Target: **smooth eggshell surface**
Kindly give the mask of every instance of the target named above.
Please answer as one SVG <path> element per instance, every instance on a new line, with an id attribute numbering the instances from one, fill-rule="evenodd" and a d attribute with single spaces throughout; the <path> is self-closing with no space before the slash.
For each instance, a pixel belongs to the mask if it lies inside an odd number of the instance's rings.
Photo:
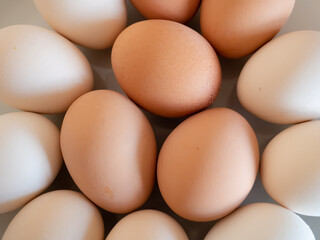
<path id="1" fill-rule="evenodd" d="M 0 214 L 6 212 L 20 208 L 47 188 L 53 181 L 59 172 L 62 162 L 62 158 L 60 149 L 59 132 L 58 128 L 49 120 L 42 116 L 37 114 L 24 112 L 17 112 L 13 113 L 8 113 L 0 116 Z"/>
<path id="2" fill-rule="evenodd" d="M 93 204 L 80 193 L 68 190 L 59 190 L 44 194 L 38 197 L 25 206 L 14 218 L 8 227 L 2 239 L 3 240 L 15 240 L 19 239 L 28 240 L 101 240 L 104 238 L 104 227 L 103 220 L 99 211 Z"/>
<path id="3" fill-rule="evenodd" d="M 160 1 L 156 0 L 130 0 L 132 3 L 138 10 L 144 16 L 149 19 L 164 19 L 173 21 L 183 23 L 189 20 L 194 16 L 197 11 L 200 4 L 200 0 L 174 0 L 176 1 L 168 0 L 164 0 Z"/>
<path id="4" fill-rule="evenodd" d="M 93 85 L 93 76 L 91 68 L 88 61 L 79 49 L 66 39 L 54 32 L 47 29 L 36 26 L 26 25 L 14 25 L 0 29 L 0 100 L 5 102 L 9 105 L 27 111 L 46 113 L 56 113 L 66 111 L 70 104 L 81 95 L 91 89 Z"/>
<path id="5" fill-rule="evenodd" d="M 298 216 L 289 210 L 274 204 L 266 203 L 253 203 L 240 208 L 214 225 L 207 235 L 204 240 L 230 240 L 232 239 L 243 240 L 316 240 L 309 226 Z"/>
<path id="6" fill-rule="evenodd" d="M 88 1 L 68 0 L 34 0 L 34 2 L 41 14 L 48 24 L 59 33 L 77 44 L 94 49 L 103 49 L 112 46 L 114 41 L 121 31 L 125 28 L 127 19 L 127 13 L 125 0 L 92 0 Z"/>
<path id="7" fill-rule="evenodd" d="M 180 124 L 169 136 L 164 143 L 159 154 L 158 165 L 157 171 L 159 188 L 165 201 L 172 210 L 180 216 L 193 221 L 210 221 L 223 217 L 235 209 L 246 198 L 254 183 L 257 174 L 259 162 L 259 152 L 257 139 L 249 123 L 240 115 L 231 109 L 223 108 L 216 108 L 201 112 L 189 118 Z"/>
<path id="8" fill-rule="evenodd" d="M 150 194 L 154 185 L 156 157 L 156 146 L 155 137 L 151 126 L 146 117 L 137 106 L 128 99 L 119 93 L 109 90 L 98 90 L 86 94 L 82 96 L 73 103 L 67 112 L 62 125 L 61 134 L 61 144 L 63 156 L 67 167 L 73 179 L 82 192 L 97 205 L 108 211 L 116 213 L 127 213 L 139 207 L 146 201 Z"/>
<path id="9" fill-rule="evenodd" d="M 292 126 L 282 132 L 272 139 L 265 149 L 262 159 L 261 172 L 262 181 L 265 188 L 271 197 L 282 205 L 297 213 L 312 216 L 316 216 L 320 217 L 320 190 L 320 150 L 319 146 L 320 138 L 320 121 L 312 121 Z"/>
<path id="10" fill-rule="evenodd" d="M 260 1 L 252 0 L 203 0 L 201 7 L 200 22 L 202 34 L 213 46 L 216 51 L 223 56 L 229 58 L 239 58 L 247 55 L 253 52 L 276 35 L 280 31 L 281 27 L 285 24 L 291 13 L 294 6 L 295 0 L 258 0 Z"/>
<path id="11" fill-rule="evenodd" d="M 125 239 L 136 240 L 188 240 L 188 237 L 183 229 L 173 218 L 166 214 L 159 211 L 153 210 L 142 210 L 130 214 L 121 219 L 115 226 L 109 234 L 105 240 L 123 240 Z"/>
<path id="12" fill-rule="evenodd" d="M 176 117 L 188 115 L 207 107 L 213 102 L 217 95 L 219 90 L 221 79 L 221 71 L 218 59 L 213 49 L 207 41 L 199 34 L 186 26 L 175 22 L 164 20 L 146 20 L 132 25 L 125 29 L 118 37 L 113 47 L 111 57 L 113 70 L 118 81 L 121 87 L 128 96 L 130 98 L 143 108 L 157 115 L 168 117 Z"/>
<path id="13" fill-rule="evenodd" d="M 290 124 L 310 120 L 320 117 L 320 70 L 319 66 L 320 58 L 320 32 L 316 31 L 298 31 L 285 34 L 271 41 L 254 54 L 246 64 L 240 74 L 237 89 L 238 98 L 243 106 L 249 111 L 255 115 L 267 121 L 282 124 Z"/>

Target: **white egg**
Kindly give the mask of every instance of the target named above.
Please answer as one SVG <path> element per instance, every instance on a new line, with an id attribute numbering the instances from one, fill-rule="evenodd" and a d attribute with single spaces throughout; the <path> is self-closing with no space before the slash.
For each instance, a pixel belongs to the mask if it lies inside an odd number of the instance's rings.
<path id="1" fill-rule="evenodd" d="M 265 188 L 271 197 L 282 205 L 300 214 L 320 217 L 320 149 L 319 145 L 320 141 L 320 121 L 312 121 L 292 126 L 283 131 L 271 140 L 264 151 L 262 159 L 261 171 L 262 181 Z"/>
<path id="2" fill-rule="evenodd" d="M 188 240 L 188 237 L 183 229 L 173 218 L 166 214 L 159 211 L 153 210 L 141 210 L 130 214 L 121 219 L 115 226 L 111 231 L 105 240 L 124 240 L 126 239 L 135 240 Z"/>
<path id="3" fill-rule="evenodd" d="M 319 65 L 320 59 L 320 32 L 316 31 L 298 31 L 283 35 L 271 41 L 255 53 L 249 60 L 244 67 L 239 77 L 237 88 L 238 97 L 242 105 L 253 114 L 263 119 L 274 123 L 285 124 L 295 123 L 313 119 L 320 117 L 320 69 Z"/>
<path id="4" fill-rule="evenodd" d="M 25 206 L 14 218 L 6 230 L 2 240 L 15 240 L 19 239 L 28 240 L 102 240 L 104 237 L 104 227 L 103 220 L 99 211 L 93 204 L 80 193 L 78 192 L 67 190 L 59 190 L 44 194 L 38 197 Z"/>
<path id="5" fill-rule="evenodd" d="M 59 172 L 62 162 L 62 157 L 59 142 L 59 130 L 53 123 L 44 117 L 35 113 L 19 112 L 9 113 L 0 116 L 0 213 L 11 211 L 21 207 L 48 187 L 53 181 Z"/>
<path id="6" fill-rule="evenodd" d="M 231 240 L 235 239 L 240 240 L 316 240 L 309 226 L 298 216 L 289 210 L 274 204 L 266 203 L 253 203 L 240 208 L 226 217 L 224 218 L 214 225 L 207 235 L 204 240 Z"/>
<path id="7" fill-rule="evenodd" d="M 83 46 L 95 49 L 103 49 L 111 46 L 116 38 L 125 27 L 127 19 L 127 13 L 125 0 L 56 0 L 33 0 L 39 11 L 48 24 L 58 32 L 67 38 L 76 43 Z"/>
<path id="8" fill-rule="evenodd" d="M 91 90 L 93 86 L 93 74 L 89 63 L 81 51 L 65 38 L 54 32 L 44 28 L 28 25 L 14 25 L 0 29 L 0 99 L 10 105 L 17 108 L 28 111 L 46 113 L 51 113 L 64 112 L 71 104 L 76 99 L 84 93 Z"/>

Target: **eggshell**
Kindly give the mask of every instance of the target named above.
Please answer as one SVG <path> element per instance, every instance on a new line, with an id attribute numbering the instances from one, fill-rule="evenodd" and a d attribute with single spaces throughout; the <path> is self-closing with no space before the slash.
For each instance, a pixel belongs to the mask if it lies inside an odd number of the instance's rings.
<path id="1" fill-rule="evenodd" d="M 135 240 L 168 240 L 189 240 L 185 232 L 181 226 L 172 218 L 168 215 L 159 211 L 153 210 L 143 210 L 132 213 L 126 216 L 119 221 L 112 230 L 107 237 L 106 240 L 122 240 L 126 239 Z"/>
<path id="2" fill-rule="evenodd" d="M 25 206 L 14 218 L 8 227 L 2 239 L 3 240 L 15 240 L 19 239 L 28 240 L 55 240 L 59 239 L 64 240 L 102 240 L 104 236 L 104 227 L 102 218 L 97 208 L 87 199 L 80 193 L 68 190 L 59 190 L 44 194 L 38 197 Z"/>
<path id="3" fill-rule="evenodd" d="M 63 121 L 61 132 L 61 144 L 63 156 L 67 167 L 73 179 L 82 192 L 97 205 L 108 211 L 118 213 L 124 213 L 129 212 L 139 207 L 146 201 L 150 194 L 154 185 L 156 157 L 156 144 L 154 134 L 151 126 L 144 114 L 139 110 L 137 106 L 128 99 L 120 94 L 116 92 L 108 90 L 98 90 L 86 94 L 82 96 L 73 103 L 67 112 Z"/>
<path id="4" fill-rule="evenodd" d="M 17 112 L 13 113 L 8 113 L 0 116 L 0 214 L 17 209 L 21 207 L 42 192 L 51 184 L 58 173 L 62 163 L 62 159 L 59 142 L 59 130 L 51 121 L 40 115 L 32 113 L 22 112 Z"/>
<path id="5" fill-rule="evenodd" d="M 57 33 L 44 28 L 28 25 L 14 25 L 0 29 L 0 100 L 5 102 L 9 105 L 27 111 L 46 113 L 53 113 L 64 112 L 75 99 L 92 88 L 93 84 L 93 75 L 88 61 L 78 48 Z"/>
<path id="6" fill-rule="evenodd" d="M 178 22 L 183 23 L 188 21 L 194 16 L 197 11 L 200 4 L 200 0 L 174 0 L 176 1 L 168 0 L 164 0 L 160 1 L 154 0 L 131 0 L 131 2 L 138 10 L 144 16 L 149 19 L 164 19 Z"/>
<path id="7" fill-rule="evenodd" d="M 221 71 L 218 59 L 213 49 L 207 41 L 199 34 L 193 30 L 181 24 L 165 20 L 146 20 L 132 25 L 125 29 L 116 40 L 112 50 L 111 60 L 113 69 L 116 77 L 121 87 L 128 96 L 130 98 L 143 108 L 157 115 L 168 117 L 176 117 L 188 115 L 207 107 L 213 102 L 217 95 L 220 86 L 221 78 Z"/>
<path id="8" fill-rule="evenodd" d="M 320 32 L 314 31 L 298 31 L 283 35 L 271 41 L 262 48 L 251 57 L 244 67 L 239 77 L 237 88 L 238 97 L 242 105 L 249 111 L 255 115 L 267 121 L 282 124 L 288 124 L 300 122 L 320 117 L 320 81 L 319 83 L 320 73 L 319 63 L 320 61 Z"/>
<path id="9" fill-rule="evenodd" d="M 223 56 L 229 58 L 239 58 L 247 55 L 253 52 L 271 39 L 280 31 L 281 27 L 285 24 L 291 13 L 294 6 L 295 0 L 240 0 L 203 0 L 201 7 L 200 22 L 202 34 L 213 46 L 216 51 Z"/>
<path id="10" fill-rule="evenodd" d="M 263 184 L 265 188 L 271 197 L 282 205 L 297 213 L 312 216 L 320 216 L 320 160 L 320 151 L 319 147 L 320 137 L 320 121 L 312 121 L 293 126 L 283 131 L 271 140 L 267 146 L 263 154 L 261 169 L 261 173 Z"/>
<path id="11" fill-rule="evenodd" d="M 159 188 L 165 201 L 172 210 L 180 216 L 189 220 L 198 221 L 210 221 L 223 217 L 235 209 L 245 199 L 252 187 L 256 178 L 259 161 L 259 151 L 256 137 L 249 123 L 240 115 L 231 109 L 223 108 L 216 108 L 201 112 L 189 118 L 180 124 L 167 138 L 162 147 L 159 155 L 157 171 Z"/>
<path id="12" fill-rule="evenodd" d="M 228 240 L 232 239 L 243 240 L 308 240 L 316 240 L 309 226 L 299 217 L 292 212 L 286 209 L 276 205 L 268 203 L 254 203 L 242 207 L 220 221 L 210 230 L 204 240 Z"/>
<path id="13" fill-rule="evenodd" d="M 77 44 L 90 48 L 97 49 L 102 49 L 110 47 L 120 32 L 125 28 L 127 20 L 127 13 L 125 0 L 92 0 L 88 1 L 68 0 L 34 0 L 34 2 L 42 16 L 49 25 L 59 33 Z"/>

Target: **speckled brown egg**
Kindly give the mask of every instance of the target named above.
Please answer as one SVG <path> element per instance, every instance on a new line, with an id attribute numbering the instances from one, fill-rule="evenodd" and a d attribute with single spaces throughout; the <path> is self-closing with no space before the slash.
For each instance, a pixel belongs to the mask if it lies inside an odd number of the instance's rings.
<path id="1" fill-rule="evenodd" d="M 113 47 L 111 57 L 113 70 L 118 81 L 125 93 L 134 101 L 143 108 L 155 114 L 166 117 L 178 117 L 191 114 L 209 106 L 217 96 L 221 80 L 221 71 L 220 64 L 215 52 L 209 43 L 197 32 L 181 24 L 175 22 L 164 20 L 146 20 L 132 25 L 125 29 L 118 37 Z"/>
<path id="2" fill-rule="evenodd" d="M 202 34 L 213 46 L 216 51 L 223 56 L 229 58 L 239 58 L 247 55 L 253 52 L 276 35 L 288 19 L 294 6 L 295 0 L 236 0 L 203 0 L 201 7 L 200 22 Z"/>
<path id="3" fill-rule="evenodd" d="M 148 198 L 154 185 L 156 158 L 156 144 L 154 134 L 151 126 L 146 117 L 137 106 L 124 96 L 119 93 L 109 90 L 98 90 L 86 94 L 77 99 L 71 106 L 67 112 L 63 121 L 61 132 L 61 146 L 64 159 L 69 172 L 75 183 L 84 194 L 97 205 L 108 211 L 116 213 L 127 213 L 141 206 Z"/>
<path id="4" fill-rule="evenodd" d="M 188 21 L 194 16 L 197 11 L 200 4 L 200 0 L 160 0 L 162 1 L 156 0 L 130 0 L 131 2 L 137 9 L 142 15 L 149 19 L 163 19 L 170 20 L 183 23 Z"/>

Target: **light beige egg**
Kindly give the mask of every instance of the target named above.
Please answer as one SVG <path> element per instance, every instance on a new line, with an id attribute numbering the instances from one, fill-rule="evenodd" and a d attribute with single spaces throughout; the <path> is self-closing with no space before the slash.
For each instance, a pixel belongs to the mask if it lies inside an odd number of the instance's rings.
<path id="1" fill-rule="evenodd" d="M 216 51 L 223 56 L 229 58 L 239 58 L 248 55 L 256 50 L 275 36 L 286 22 L 290 15 L 294 6 L 295 0 L 236 0 L 202 0 L 200 20 L 201 30 L 203 35 L 213 46 Z"/>
<path id="2" fill-rule="evenodd" d="M 284 124 L 291 124 L 315 119 L 320 117 L 320 83 L 318 79 L 320 78 L 320 70 L 319 66 L 320 56 L 320 31 L 297 31 L 288 33 L 274 39 L 265 45 L 250 58 L 241 71 L 237 85 L 237 93 L 240 103 L 249 111 L 258 117 L 273 123 Z"/>
<path id="3" fill-rule="evenodd" d="M 16 108 L 27 111 L 43 113 L 57 113 L 66 111 L 73 101 L 86 92 L 91 90 L 93 86 L 93 74 L 89 63 L 81 51 L 65 38 L 54 32 L 41 27 L 29 25 L 14 25 L 0 29 L 0 100 Z"/>
<path id="4" fill-rule="evenodd" d="M 250 125 L 241 115 L 230 109 L 224 108 L 216 108 L 203 111 L 192 116 L 181 123 L 178 127 L 173 130 L 164 143 L 159 154 L 157 169 L 158 184 L 162 195 L 169 207 L 178 215 L 189 220 L 198 221 L 211 221 L 222 217 L 235 210 L 246 197 L 251 189 L 255 181 L 258 169 L 259 161 L 259 151 L 257 139 Z"/>
<path id="5" fill-rule="evenodd" d="M 125 0 L 90 0 L 85 1 L 71 0 L 33 0 L 36 6 L 43 17 L 48 24 L 59 33 L 75 43 L 89 48 L 98 49 L 102 49 L 110 47 L 120 32 L 125 28 L 127 20 L 127 13 Z"/>
<path id="6" fill-rule="evenodd" d="M 81 194 L 77 192 L 68 190 L 57 190 L 42 195 L 36 198 L 26 205 L 14 218 L 8 227 L 2 239 L 3 240 L 15 240 L 19 239 L 28 240 L 84 240 L 102 240 L 104 237 L 104 225 L 102 217 L 98 209 L 86 198 Z"/>
<path id="7" fill-rule="evenodd" d="M 261 175 L 263 184 L 266 190 L 273 199 L 282 205 L 297 213 L 312 216 L 320 217 L 320 160 L 320 150 L 319 146 L 320 138 L 320 121 L 312 121 L 292 126 L 283 131 L 274 137 L 269 143 L 264 151 L 261 166 Z"/>
<path id="8" fill-rule="evenodd" d="M 119 93 L 109 90 L 97 90 L 86 94 L 82 96 L 73 103 L 67 112 L 63 121 L 61 132 L 61 143 L 62 153 L 67 167 L 73 179 L 82 192 L 91 200 L 100 207 L 108 211 L 118 213 L 127 213 L 141 206 L 148 198 L 154 185 L 155 176 L 156 154 L 156 146 L 155 137 L 151 126 L 146 117 L 138 107 L 127 98 Z"/>
<path id="9" fill-rule="evenodd" d="M 155 210 L 147 209 L 149 210 L 141 210 L 130 214 L 121 219 L 115 226 L 111 231 L 105 240 L 122 240 L 126 239 L 135 240 L 175 240 L 189 240 L 184 230 L 173 218 L 166 214 L 162 212 Z"/>
<path id="10" fill-rule="evenodd" d="M 130 98 L 143 108 L 155 114 L 166 117 L 177 117 L 191 114 L 209 106 L 215 99 L 219 91 L 221 79 L 221 73 L 220 64 L 215 52 L 208 42 L 197 32 L 181 24 L 175 22 L 164 20 L 146 20 L 132 25 L 125 29 L 118 37 L 113 47 L 111 56 L 112 66 L 116 77 L 121 87 L 128 96 Z"/>
<path id="11" fill-rule="evenodd" d="M 301 240 L 316 240 L 309 226 L 298 216 L 289 210 L 274 204 L 266 203 L 253 203 L 240 208 L 218 222 L 213 227 L 206 236 L 204 240 L 229 240 L 233 239 L 242 240 Z"/>
<path id="12" fill-rule="evenodd" d="M 138 10 L 144 16 L 149 19 L 164 19 L 178 22 L 183 23 L 188 21 L 194 16 L 197 11 L 200 4 L 200 0 L 174 0 L 176 1 L 168 0 L 164 0 L 160 1 L 154 0 L 131 0 L 131 2 Z"/>

